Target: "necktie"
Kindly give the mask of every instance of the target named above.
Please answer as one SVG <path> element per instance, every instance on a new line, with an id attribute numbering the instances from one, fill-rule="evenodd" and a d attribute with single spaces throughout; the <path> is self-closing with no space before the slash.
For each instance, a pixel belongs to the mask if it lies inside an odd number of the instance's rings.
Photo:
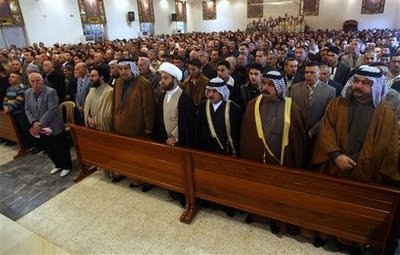
<path id="1" fill-rule="evenodd" d="M 308 101 L 308 105 L 310 105 L 314 89 L 314 87 L 312 86 L 308 86 L 308 92 L 307 97 Z"/>
<path id="2" fill-rule="evenodd" d="M 357 61 L 358 57 L 354 56 L 353 57 L 353 66 L 351 67 L 356 68 Z"/>

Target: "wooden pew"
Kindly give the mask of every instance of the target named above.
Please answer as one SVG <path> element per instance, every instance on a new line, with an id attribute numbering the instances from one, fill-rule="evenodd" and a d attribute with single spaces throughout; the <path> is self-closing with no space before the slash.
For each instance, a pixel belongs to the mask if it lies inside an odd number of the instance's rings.
<path id="1" fill-rule="evenodd" d="M 18 152 L 14 157 L 14 159 L 20 157 L 26 153 L 30 151 L 31 148 L 25 148 L 23 144 L 22 139 L 18 131 L 17 125 L 14 118 L 11 114 L 5 114 L 2 109 L 0 112 L 0 138 L 3 138 L 17 143 L 19 147 L 19 151 Z"/>
<path id="2" fill-rule="evenodd" d="M 77 181 L 83 178 L 91 172 L 84 165 L 101 167 L 151 184 L 184 193 L 186 200 L 186 208 L 179 219 L 186 223 L 191 223 L 198 209 L 195 198 L 201 198 L 263 216 L 315 230 L 319 232 L 347 239 L 359 243 L 372 245 L 378 248 L 383 255 L 390 254 L 394 238 L 400 219 L 400 190 L 392 188 L 373 185 L 336 178 L 317 173 L 274 166 L 182 148 L 176 148 L 137 139 L 133 139 L 71 125 L 80 171 Z"/>
<path id="3" fill-rule="evenodd" d="M 372 245 L 378 248 L 381 254 L 390 254 L 391 249 L 400 218 L 400 190 L 396 189 L 346 180 L 306 171 L 261 164 L 245 160 L 241 160 L 207 153 L 196 152 L 192 154 L 195 197 L 201 198 L 264 216 L 318 231 L 327 234 L 347 239 L 359 243 Z"/>
<path id="4" fill-rule="evenodd" d="M 75 181 L 79 181 L 95 170 L 90 167 L 93 166 L 109 170 L 128 177 L 171 190 L 179 192 L 184 194 L 186 199 L 186 208 L 181 217 L 181 221 L 188 223 L 193 219 L 195 211 L 193 201 L 192 193 L 189 189 L 188 180 L 193 179 L 186 175 L 192 173 L 187 168 L 192 166 L 189 163 L 188 154 L 184 149 L 176 148 L 146 141 L 117 135 L 112 133 L 102 132 L 75 125 L 68 125 L 71 129 L 78 162 L 79 173 Z"/>

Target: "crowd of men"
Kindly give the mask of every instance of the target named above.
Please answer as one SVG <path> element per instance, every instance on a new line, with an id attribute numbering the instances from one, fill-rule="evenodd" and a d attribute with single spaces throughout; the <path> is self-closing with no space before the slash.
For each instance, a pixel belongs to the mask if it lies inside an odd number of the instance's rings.
<path id="1" fill-rule="evenodd" d="M 13 114 L 27 144 L 42 145 L 55 164 L 52 174 L 62 171 L 61 176 L 68 174 L 71 168 L 70 157 L 62 121 L 62 114 L 57 106 L 64 101 L 73 101 L 75 105 L 75 123 L 94 129 L 114 132 L 121 135 L 155 140 L 171 146 L 184 146 L 256 161 L 307 170 L 320 171 L 333 176 L 341 176 L 360 181 L 396 186 L 400 184 L 399 163 L 400 121 L 400 64 L 399 31 L 386 29 L 357 32 L 329 31 L 271 34 L 237 32 L 195 33 L 130 40 L 118 40 L 95 44 L 57 45 L 46 47 L 41 43 L 28 48 L 4 50 L 0 55 L 1 100 L 6 114 Z M 326 243 L 325 237 L 317 235 L 315 245 L 320 246 Z M 279 224 L 273 223 L 270 228 L 279 231 Z M 131 179 L 132 187 L 143 184 Z M 113 176 L 115 182 L 123 176 Z M 144 190 L 150 189 L 146 184 Z"/>

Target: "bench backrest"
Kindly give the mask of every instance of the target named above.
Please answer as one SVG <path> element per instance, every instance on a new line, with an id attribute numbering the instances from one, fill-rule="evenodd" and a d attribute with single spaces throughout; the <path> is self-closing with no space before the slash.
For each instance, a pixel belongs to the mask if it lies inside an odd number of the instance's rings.
<path id="1" fill-rule="evenodd" d="M 400 190 L 392 188 L 373 185 L 336 178 L 312 172 L 262 164 L 250 161 L 182 148 L 175 148 L 143 140 L 129 138 L 106 132 L 101 132 L 72 125 L 72 129 L 79 165 L 93 165 L 172 190 L 184 193 L 186 198 L 186 210 L 196 207 L 195 198 L 201 198 L 257 214 L 361 243 L 373 245 L 381 250 L 381 254 L 389 254 L 400 217 Z M 196 214 L 192 211 L 182 213 L 181 220 L 189 223 Z"/>

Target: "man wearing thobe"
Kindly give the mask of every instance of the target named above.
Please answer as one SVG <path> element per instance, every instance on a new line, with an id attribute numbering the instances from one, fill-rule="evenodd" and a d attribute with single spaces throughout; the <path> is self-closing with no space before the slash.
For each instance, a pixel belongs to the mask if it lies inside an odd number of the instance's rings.
<path id="1" fill-rule="evenodd" d="M 238 156 L 240 152 L 239 141 L 242 116 L 242 112 L 238 105 L 229 99 L 230 93 L 227 83 L 223 80 L 217 77 L 210 80 L 207 86 L 205 92 L 207 99 L 200 104 L 199 109 L 199 136 L 198 136 L 200 148 L 208 151 L 228 155 Z"/>

